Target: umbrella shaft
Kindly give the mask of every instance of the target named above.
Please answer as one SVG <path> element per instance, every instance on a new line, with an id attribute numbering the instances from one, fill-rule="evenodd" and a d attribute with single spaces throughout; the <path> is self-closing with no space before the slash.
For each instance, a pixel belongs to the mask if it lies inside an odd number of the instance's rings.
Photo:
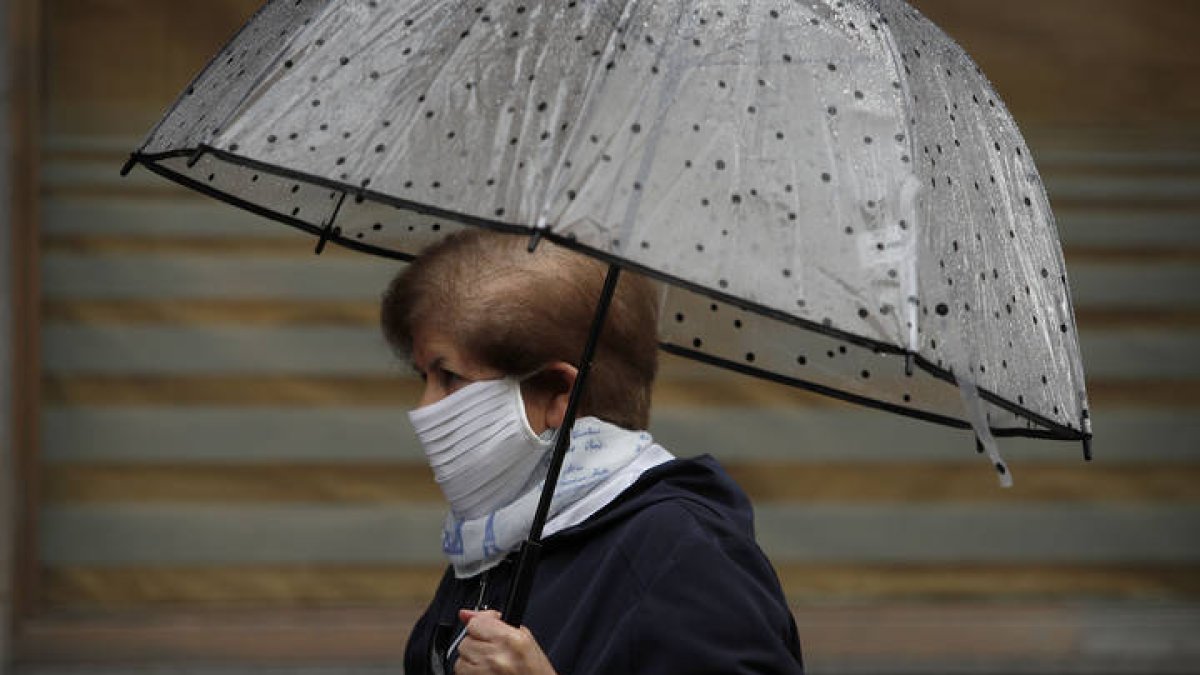
<path id="1" fill-rule="evenodd" d="M 553 495 L 571 438 L 571 433 L 592 361 L 619 276 L 620 268 L 614 264 L 609 267 L 570 394 L 562 423 L 556 435 L 550 463 L 533 521 L 526 542 L 522 545 L 516 573 L 505 609 L 504 619 L 511 625 L 520 626 L 533 576 L 536 570 L 541 537 Z"/>

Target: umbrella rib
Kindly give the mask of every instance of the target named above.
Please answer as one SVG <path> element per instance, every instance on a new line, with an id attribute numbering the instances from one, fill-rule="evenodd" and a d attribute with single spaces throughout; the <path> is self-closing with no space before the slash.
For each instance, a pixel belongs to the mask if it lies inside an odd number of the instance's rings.
<path id="1" fill-rule="evenodd" d="M 191 150 L 148 155 L 136 155 L 136 161 L 155 173 L 172 181 L 201 193 L 260 216 L 274 220 L 296 228 L 315 236 L 321 236 L 323 229 L 298 218 L 290 217 L 214 188 L 170 169 L 157 162 L 162 159 L 171 159 L 192 154 Z M 416 256 L 347 239 L 331 233 L 329 238 L 337 243 L 350 249 L 372 254 L 389 259 L 411 262 Z M 230 162 L 229 156 L 222 152 L 205 146 L 200 146 Z M 334 189 L 340 189 L 345 187 L 337 183 L 326 186 Z M 241 162 L 249 167 L 252 162 Z M 283 172 L 274 171 L 280 176 Z M 302 180 L 311 180 L 307 176 Z"/>
<path id="2" fill-rule="evenodd" d="M 660 348 L 669 353 L 685 357 L 745 374 L 810 391 L 848 402 L 904 415 L 955 428 L 970 429 L 969 423 L 939 414 L 905 407 L 837 389 L 827 386 L 749 366 L 714 355 L 708 354 L 670 343 L 660 343 Z"/>
<path id="3" fill-rule="evenodd" d="M 890 59 L 895 80 L 899 87 L 901 101 L 904 111 L 905 119 L 911 119 L 915 116 L 909 87 L 899 49 L 895 41 L 895 36 L 891 30 L 881 30 L 880 34 L 887 47 L 887 53 Z M 911 326 L 909 333 L 909 354 L 913 353 L 919 343 L 918 338 L 920 331 L 920 313 L 914 305 L 904 304 Z M 912 172 L 915 174 L 916 151 L 913 130 L 909 129 L 904 135 L 903 142 Z M 914 257 L 909 257 L 910 267 L 909 274 L 904 275 L 908 285 L 906 296 L 916 296 L 918 273 Z M 924 224 L 914 217 L 911 236 L 917 239 L 920 229 Z M 881 21 L 887 21 L 881 7 L 878 15 Z M 911 365 L 906 362 L 906 372 L 911 370 Z"/>
<path id="4" fill-rule="evenodd" d="M 582 131 L 592 119 L 591 113 L 597 108 L 591 104 L 601 88 L 607 70 L 593 68 L 588 71 L 588 78 L 583 89 L 584 93 L 578 105 L 578 109 L 585 113 L 571 125 L 569 135 L 556 162 L 556 167 L 562 167 L 569 149 L 578 147 L 586 136 Z M 628 22 L 628 4 L 610 29 L 603 54 L 607 62 L 616 51 L 618 30 Z M 553 174 L 559 177 L 560 185 L 551 185 L 544 195 L 540 216 L 548 212 L 552 197 L 558 194 L 565 173 L 557 170 Z M 582 184 L 586 184 L 599 166 L 598 162 L 594 162 L 587 170 Z"/>
<path id="5" fill-rule="evenodd" d="M 660 343 L 660 348 L 666 352 L 762 379 L 810 391 L 836 399 L 951 427 L 966 430 L 971 429 L 970 423 L 956 418 L 903 406 L 768 371 L 671 343 Z M 1015 436 L 1066 441 L 1089 440 L 1090 435 L 1048 420 L 1014 405 L 983 389 L 978 389 L 980 396 L 989 402 L 1045 427 L 1040 429 L 990 428 L 994 436 L 1001 437 L 1011 437 Z M 919 354 L 914 359 L 920 367 L 931 375 L 952 384 L 956 383 L 953 375 L 924 359 Z"/>
<path id="6" fill-rule="evenodd" d="M 334 226 L 335 221 L 346 198 L 346 192 L 342 191 L 332 212 L 320 232 L 319 238 L 314 251 L 315 255 L 320 255 L 323 251 L 330 236 L 338 234 L 341 229 Z"/>
<path id="7" fill-rule="evenodd" d="M 191 79 L 188 85 L 172 104 L 169 110 L 174 111 L 194 90 L 195 85 L 204 79 L 209 72 L 214 69 L 219 61 L 218 57 L 225 53 L 224 50 L 213 57 L 204 68 Z M 260 16 L 268 10 L 270 3 L 265 3 L 241 26 L 227 44 L 226 50 L 229 45 L 235 44 L 249 28 L 257 22 Z M 167 122 L 171 115 L 165 115 L 154 125 L 139 148 L 144 149 L 150 141 Z M 121 176 L 127 175 L 128 169 L 123 169 Z M 133 162 L 129 162 L 126 166 L 131 168 Z M 134 154 L 140 155 L 140 151 Z"/>

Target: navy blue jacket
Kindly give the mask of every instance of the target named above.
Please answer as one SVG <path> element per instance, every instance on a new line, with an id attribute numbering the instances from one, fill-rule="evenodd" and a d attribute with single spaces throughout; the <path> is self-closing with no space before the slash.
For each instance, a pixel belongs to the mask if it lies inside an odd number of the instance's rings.
<path id="1" fill-rule="evenodd" d="M 524 621 L 560 675 L 598 674 L 803 673 L 798 632 L 773 568 L 754 541 L 750 501 L 712 457 L 673 461 L 646 472 L 611 504 L 581 524 L 546 538 Z M 406 650 L 406 675 L 431 674 L 431 648 L 437 643 L 443 650 L 459 630 L 457 609 L 483 606 L 502 609 L 515 565 L 510 560 L 474 578 L 458 580 L 448 568 L 430 606 L 414 628 Z"/>

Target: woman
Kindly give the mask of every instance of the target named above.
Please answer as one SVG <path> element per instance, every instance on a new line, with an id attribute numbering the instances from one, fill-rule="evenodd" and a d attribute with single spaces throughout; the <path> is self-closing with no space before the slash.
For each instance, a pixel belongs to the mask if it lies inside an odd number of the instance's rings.
<path id="1" fill-rule="evenodd" d="M 499 618 L 514 572 L 512 556 L 530 526 L 554 431 L 559 427 L 606 268 L 601 263 L 547 243 L 529 254 L 524 237 L 468 229 L 435 245 L 394 279 L 383 299 L 382 324 L 387 339 L 425 381 L 424 395 L 410 418 L 450 507 L 443 533 L 443 550 L 451 562 L 430 606 L 414 628 L 405 655 L 405 673 L 800 673 L 802 668 L 798 636 L 775 573 L 755 543 L 749 500 L 712 458 L 676 459 L 646 434 L 657 355 L 657 295 L 651 283 L 635 275 L 622 275 L 605 324 L 546 527 L 541 559 L 522 628 L 511 628 Z"/>

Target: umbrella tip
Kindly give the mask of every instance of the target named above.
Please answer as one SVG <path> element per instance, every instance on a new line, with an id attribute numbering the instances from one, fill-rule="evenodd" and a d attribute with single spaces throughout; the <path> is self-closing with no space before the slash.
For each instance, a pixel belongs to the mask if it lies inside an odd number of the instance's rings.
<path id="1" fill-rule="evenodd" d="M 120 176 L 123 177 L 127 176 L 133 168 L 138 160 L 136 153 L 131 153 L 126 161 L 120 170 Z"/>
<path id="2" fill-rule="evenodd" d="M 541 240 L 543 233 L 542 229 L 538 228 L 533 233 L 530 238 L 527 248 L 528 253 L 534 253 Z"/>
<path id="3" fill-rule="evenodd" d="M 330 224 L 321 230 L 321 233 L 314 250 L 314 255 L 321 255 L 330 239 L 340 236 L 341 232 L 341 227 L 334 227 Z"/>
<path id="4" fill-rule="evenodd" d="M 201 158 L 205 152 L 205 147 L 201 145 L 195 149 L 189 158 L 186 163 L 187 168 L 191 168 L 195 166 Z"/>

